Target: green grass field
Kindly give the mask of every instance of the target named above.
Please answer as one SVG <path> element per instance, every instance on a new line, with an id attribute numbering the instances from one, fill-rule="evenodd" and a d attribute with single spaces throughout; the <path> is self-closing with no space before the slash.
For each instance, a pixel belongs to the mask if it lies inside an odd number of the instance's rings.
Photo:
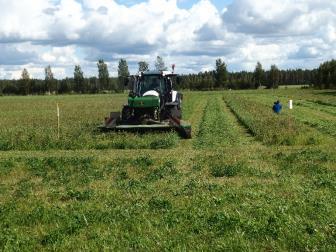
<path id="1" fill-rule="evenodd" d="M 243 251 L 249 250 L 266 251 L 336 251 L 336 92 L 295 89 L 207 92 L 185 92 L 182 116 L 193 125 L 193 140 L 180 139 L 175 132 L 139 134 L 129 133 L 100 133 L 95 129 L 111 111 L 118 111 L 126 100 L 126 94 L 110 95 L 18 97 L 0 97 L 0 251 L 30 251 L 45 250 L 68 251 L 134 250 Z M 274 115 L 271 109 L 273 102 L 279 98 L 285 107 L 280 115 Z M 56 102 L 61 106 L 61 136 L 57 139 Z M 294 110 L 289 110 L 286 105 L 289 99 L 294 99 Z"/>

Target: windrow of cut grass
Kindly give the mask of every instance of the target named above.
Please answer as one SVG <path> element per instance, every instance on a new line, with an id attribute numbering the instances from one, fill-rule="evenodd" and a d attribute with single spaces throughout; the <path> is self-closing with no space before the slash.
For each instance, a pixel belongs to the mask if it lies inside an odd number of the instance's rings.
<path id="1" fill-rule="evenodd" d="M 256 101 L 258 98 L 252 101 L 248 99 L 242 94 L 230 95 L 226 94 L 224 98 L 230 108 L 240 121 L 240 122 L 246 126 L 249 130 L 257 139 L 265 144 L 278 145 L 305 145 L 318 144 L 324 139 L 319 132 L 311 128 L 306 126 L 295 119 L 294 117 L 287 114 L 275 114 L 272 110 L 272 104 L 266 105 Z"/>
<path id="2" fill-rule="evenodd" d="M 210 95 L 212 96 L 208 99 L 207 104 L 205 108 L 202 120 L 200 124 L 198 133 L 194 142 L 195 147 L 203 149 L 212 148 L 218 148 L 224 146 L 231 145 L 235 145 L 242 142 L 243 138 L 237 124 L 231 116 L 230 111 L 227 110 L 221 96 Z"/>

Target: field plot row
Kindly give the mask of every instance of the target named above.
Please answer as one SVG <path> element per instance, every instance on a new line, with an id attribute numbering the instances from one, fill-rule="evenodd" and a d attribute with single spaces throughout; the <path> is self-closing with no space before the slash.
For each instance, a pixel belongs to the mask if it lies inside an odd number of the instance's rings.
<path id="1" fill-rule="evenodd" d="M 335 111 L 336 106 L 329 105 L 318 103 L 312 101 L 306 100 L 299 100 L 294 103 L 298 106 L 302 106 L 310 109 L 320 111 L 320 112 L 334 116 L 336 116 L 336 109 Z"/>
<path id="2" fill-rule="evenodd" d="M 120 111 L 123 103 L 126 99 L 126 95 L 98 95 L 94 96 L 69 96 L 47 97 L 1 97 L 0 102 L 0 150 L 4 151 L 9 150 L 39 150 L 62 149 L 66 150 L 89 149 L 162 149 L 175 147 L 179 139 L 175 132 L 169 132 L 162 134 L 150 133 L 150 134 L 110 133 L 102 133 L 96 129 L 111 111 Z M 59 103 L 60 109 L 60 119 L 61 123 L 60 134 L 60 139 L 57 138 L 57 125 L 56 104 Z"/>
<path id="3" fill-rule="evenodd" d="M 336 248 L 335 229 L 335 197 L 336 187 L 335 180 L 336 172 L 332 165 L 335 161 L 335 155 L 327 149 L 313 148 L 302 150 L 290 150 L 282 149 L 271 151 L 262 147 L 255 148 L 255 153 L 241 146 L 205 154 L 191 152 L 188 156 L 159 157 L 151 154 L 134 154 L 122 157 L 112 158 L 107 154 L 82 157 L 76 155 L 64 157 L 31 157 L 1 158 L 0 166 L 0 250 L 80 250 L 129 249 L 146 250 L 155 248 L 159 250 L 296 250 L 326 250 L 331 251 Z"/>
<path id="4" fill-rule="evenodd" d="M 326 134 L 327 136 L 336 137 L 336 115 L 335 108 L 331 106 L 322 104 L 318 104 L 314 103 L 304 100 L 304 97 L 301 97 L 301 100 L 297 100 L 294 104 L 294 110 L 289 110 L 286 104 L 289 98 L 285 97 L 288 98 L 284 100 L 284 109 L 283 113 L 288 116 L 292 116 L 297 120 L 307 125 L 317 129 L 319 131 Z M 268 95 L 261 95 L 257 97 L 249 95 L 251 96 L 244 96 L 253 102 L 258 102 L 270 107 L 274 99 Z"/>
<path id="5" fill-rule="evenodd" d="M 314 92 L 310 94 L 304 93 L 302 93 L 301 97 L 304 97 L 305 100 L 313 102 L 317 104 L 329 106 L 334 107 L 336 107 L 336 92 L 335 90 L 329 91 L 325 91 L 319 90 L 321 91 L 312 91 Z"/>
<path id="6" fill-rule="evenodd" d="M 259 102 L 259 97 L 252 101 L 242 95 L 225 95 L 224 98 L 230 108 L 239 119 L 241 123 L 245 125 L 256 138 L 258 140 L 266 144 L 295 145 L 308 145 L 320 143 L 323 139 L 319 132 L 297 121 L 291 116 L 287 114 L 282 114 L 278 115 L 272 112 L 272 103 L 267 105 Z"/>
<path id="7" fill-rule="evenodd" d="M 277 97 L 281 98 L 292 99 L 295 101 L 302 100 L 311 102 L 317 104 L 329 106 L 334 107 L 336 107 L 336 91 L 334 90 L 327 90 L 293 89 L 279 89 L 277 90 L 269 90 L 247 91 L 238 91 L 239 93 L 253 95 L 257 97 L 260 95 L 265 95 L 271 97 L 277 98 Z"/>

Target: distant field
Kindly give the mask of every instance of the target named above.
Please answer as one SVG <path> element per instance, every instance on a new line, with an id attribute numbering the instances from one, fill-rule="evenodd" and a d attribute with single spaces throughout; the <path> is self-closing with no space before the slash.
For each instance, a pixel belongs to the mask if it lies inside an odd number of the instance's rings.
<path id="1" fill-rule="evenodd" d="M 307 88 L 309 87 L 308 83 L 307 85 L 280 85 L 279 88 L 282 89 L 294 89 L 303 88 Z"/>
<path id="2" fill-rule="evenodd" d="M 126 95 L 104 95 L 21 97 L 0 97 L 0 250 L 8 251 L 17 250 L 160 250 L 255 250 L 332 251 L 336 249 L 336 91 L 318 91 L 288 88 L 275 90 L 205 92 L 185 92 L 183 104 L 183 117 L 193 125 L 193 140 L 182 140 L 174 132 L 141 134 L 127 133 L 100 133 L 95 129 L 111 111 L 118 111 L 126 100 Z M 283 103 L 284 109 L 280 115 L 273 114 L 271 107 L 277 98 Z M 61 135 L 57 140 L 57 127 L 56 106 L 58 102 L 61 110 Z M 286 104 L 290 98 L 294 101 L 294 110 L 289 110 Z"/>

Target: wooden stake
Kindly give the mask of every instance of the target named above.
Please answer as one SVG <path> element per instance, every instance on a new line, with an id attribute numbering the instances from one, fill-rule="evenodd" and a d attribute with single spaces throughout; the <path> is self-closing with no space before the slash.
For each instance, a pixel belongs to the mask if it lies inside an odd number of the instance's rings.
<path id="1" fill-rule="evenodd" d="M 59 105 L 57 102 L 57 116 L 58 128 L 58 132 L 57 137 L 58 135 L 58 141 L 60 137 L 60 116 Z"/>

